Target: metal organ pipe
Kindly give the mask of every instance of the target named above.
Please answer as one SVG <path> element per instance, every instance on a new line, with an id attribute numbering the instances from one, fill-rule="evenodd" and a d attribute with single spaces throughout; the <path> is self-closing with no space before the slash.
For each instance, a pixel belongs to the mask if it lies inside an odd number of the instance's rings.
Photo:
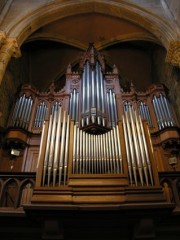
<path id="1" fill-rule="evenodd" d="M 64 186 L 67 180 L 67 176 L 68 162 L 68 156 L 69 140 L 69 123 L 70 125 L 69 114 L 67 117 L 66 129 L 65 144 L 65 149 L 64 164 Z"/>
<path id="2" fill-rule="evenodd" d="M 165 116 L 163 107 L 161 103 L 160 98 L 155 96 L 157 102 L 158 108 L 160 112 L 161 119 L 162 125 L 163 127 L 167 127 L 166 117 Z"/>
<path id="3" fill-rule="evenodd" d="M 53 114 L 52 129 L 51 135 L 50 146 L 49 154 L 48 169 L 48 187 L 50 184 L 51 172 L 53 164 L 54 153 L 54 149 L 55 145 L 54 143 L 56 138 L 55 130 L 56 131 L 57 112 L 55 110 Z"/>
<path id="4" fill-rule="evenodd" d="M 143 102 L 141 102 L 139 106 L 139 112 L 142 118 L 142 119 L 146 119 L 148 123 L 149 127 L 150 127 L 154 126 L 152 124 L 151 115 L 150 117 L 149 107 Z"/>
<path id="5" fill-rule="evenodd" d="M 151 185 L 153 185 L 153 180 L 151 166 L 150 159 L 148 153 L 147 145 L 146 141 L 145 134 L 140 115 L 138 116 L 136 112 L 129 108 L 129 112 L 125 112 L 125 118 L 123 115 L 123 127 L 125 142 L 127 158 L 129 176 L 131 184 L 133 183 L 132 174 L 134 177 L 135 185 L 138 185 L 138 178 L 139 178 L 141 186 L 143 186 L 143 180 L 144 178 L 147 186 L 149 183 L 149 177 L 150 179 Z M 137 176 L 136 169 L 137 168 L 139 173 Z"/>
<path id="6" fill-rule="evenodd" d="M 16 100 L 16 102 L 12 116 L 12 118 L 11 122 L 12 126 L 17 127 L 24 128 L 22 129 L 26 129 L 28 128 L 28 124 L 32 108 L 32 103 L 33 101 L 31 97 L 32 96 L 26 97 L 24 93 L 24 95 L 20 97 L 20 98 Z"/>
<path id="7" fill-rule="evenodd" d="M 25 98 L 25 93 L 21 98 L 21 100 L 19 110 L 17 116 L 17 122 L 16 126 L 20 127 L 21 123 L 21 117 L 24 106 Z"/>
<path id="8" fill-rule="evenodd" d="M 145 134 L 142 122 L 140 116 L 139 117 L 140 129 L 141 129 L 143 144 L 145 152 L 146 159 L 148 167 L 150 178 L 152 186 L 153 184 L 153 180 L 151 166 L 150 160 L 149 156 L 148 149 L 145 137 Z"/>
<path id="9" fill-rule="evenodd" d="M 63 170 L 64 160 L 65 145 L 65 141 L 66 127 L 66 111 L 64 111 L 63 118 L 62 132 L 61 141 L 60 157 L 59 164 L 59 186 L 61 185 L 62 177 Z"/>
<path id="10" fill-rule="evenodd" d="M 76 113 L 75 120 L 76 124 L 78 124 L 79 112 L 79 94 L 80 93 L 76 92 L 76 105 L 75 110 L 76 108 Z"/>
<path id="11" fill-rule="evenodd" d="M 46 173 L 48 162 L 49 156 L 50 142 L 51 138 L 52 124 L 52 115 L 50 115 L 49 123 L 48 132 L 47 140 L 46 144 L 46 148 L 44 161 L 43 170 L 43 181 L 42 185 L 44 186 L 45 182 Z"/>
<path id="12" fill-rule="evenodd" d="M 115 93 L 113 93 L 113 103 L 115 116 L 115 123 L 117 123 L 118 119 L 117 115 L 117 111 L 116 100 Z"/>
<path id="13" fill-rule="evenodd" d="M 34 127 L 38 128 L 39 126 L 40 128 L 45 118 L 47 111 L 47 105 L 46 107 L 45 102 L 41 102 L 37 109 L 34 123 Z"/>
<path id="14" fill-rule="evenodd" d="M 76 146 L 77 140 L 76 136 L 77 132 L 77 127 L 78 126 L 74 125 L 74 132 L 73 147 L 73 167 L 72 165 L 73 169 L 73 174 L 75 174 L 76 170 Z"/>
<path id="15" fill-rule="evenodd" d="M 135 116 L 135 119 L 137 131 L 138 142 L 139 140 L 140 153 L 142 161 L 142 165 L 144 172 L 146 183 L 148 186 L 148 180 L 147 167 L 146 158 L 143 146 L 143 143 L 142 134 L 140 130 L 140 124 L 138 119 L 137 114 L 138 113 L 134 112 Z"/>
<path id="16" fill-rule="evenodd" d="M 33 101 L 31 97 L 29 97 L 28 103 L 28 107 L 26 111 L 24 122 L 25 122 L 24 127 L 26 129 L 28 129 L 28 125 L 30 118 L 30 116 L 32 108 Z M 43 122 L 42 123 L 43 125 Z"/>
<path id="17" fill-rule="evenodd" d="M 143 187 L 143 182 L 142 167 L 142 159 L 140 155 L 139 147 L 139 143 L 137 137 L 136 131 L 136 127 L 135 122 L 133 118 L 132 111 L 133 110 L 129 109 L 130 117 L 131 125 L 132 129 L 132 133 L 134 134 L 132 134 L 134 142 L 135 149 L 135 153 L 136 157 L 137 165 L 140 177 L 141 184 Z"/>
<path id="18" fill-rule="evenodd" d="M 133 141 L 132 136 L 132 131 L 130 127 L 129 119 L 128 118 L 127 112 L 126 110 L 125 115 L 127 130 L 128 142 L 130 149 L 131 160 L 133 171 L 134 178 L 135 182 L 136 187 L 137 185 L 137 180 L 136 167 L 135 152 Z"/>
<path id="19" fill-rule="evenodd" d="M 153 104 L 155 112 L 157 119 L 158 124 L 160 131 L 163 127 L 164 129 L 164 124 L 162 122 L 160 114 L 157 103 L 156 96 L 154 96 L 153 100 Z"/>
<path id="20" fill-rule="evenodd" d="M 63 111 L 61 107 L 60 108 L 58 102 L 55 106 L 54 104 L 53 112 L 50 116 L 48 127 L 48 131 L 47 135 L 45 155 L 43 166 L 43 171 L 42 186 L 48 185 L 47 186 L 53 185 L 51 186 L 56 187 L 58 183 L 59 187 L 63 181 L 64 185 L 65 185 L 67 181 L 67 176 L 69 145 L 69 130 L 70 126 L 69 115 L 67 117 L 66 111 Z M 56 181 L 58 175 L 59 179 L 57 180 Z M 76 130 L 76 125 L 75 128 Z"/>
<path id="21" fill-rule="evenodd" d="M 166 97 L 164 96 L 162 96 L 163 100 L 163 101 L 165 104 L 168 115 L 168 117 L 170 120 L 171 126 L 175 126 L 175 122 L 173 118 L 173 115 L 171 111 L 170 105 Z"/>
<path id="22" fill-rule="evenodd" d="M 72 174 L 103 174 L 107 173 L 112 174 L 120 174 L 123 172 L 122 167 L 122 163 L 120 143 L 119 135 L 116 130 L 118 126 L 108 132 L 100 135 L 95 135 L 87 133 L 81 130 L 77 127 L 74 127 L 73 153 L 73 167 Z"/>
<path id="23" fill-rule="evenodd" d="M 82 94 L 82 106 L 81 113 L 84 114 L 85 112 L 85 105 L 86 104 L 85 100 L 86 102 L 85 97 L 85 89 L 87 88 L 86 83 L 87 66 L 87 61 L 82 75 L 82 88 L 81 86 Z M 84 117 L 82 117 L 81 122 L 82 127 L 84 127 Z"/>
<path id="24" fill-rule="evenodd" d="M 128 136 L 127 132 L 126 123 L 123 115 L 122 117 L 123 127 L 124 135 L 126 150 L 127 157 L 128 171 L 131 185 L 132 183 L 132 159 L 130 155 L 130 152 L 128 140 Z"/>
<path id="25" fill-rule="evenodd" d="M 174 120 L 172 114 L 170 110 L 170 106 L 169 105 L 166 97 L 161 94 L 160 94 L 159 98 L 160 98 L 161 103 L 164 109 L 165 114 L 167 122 L 168 122 L 168 126 L 174 126 L 175 124 L 174 125 Z"/>
<path id="26" fill-rule="evenodd" d="M 56 134 L 55 149 L 54 155 L 53 170 L 53 186 L 55 186 L 56 180 L 57 171 L 58 167 L 58 159 L 59 155 L 60 143 L 61 127 L 61 123 L 62 119 L 61 121 L 62 115 L 62 109 L 60 106 L 58 113 L 57 129 Z"/>
<path id="27" fill-rule="evenodd" d="M 87 62 L 87 75 L 86 73 L 87 79 L 87 86 L 86 84 L 87 88 L 87 92 L 86 107 L 87 105 L 86 109 L 86 113 L 89 115 L 86 117 L 86 124 L 89 125 L 90 121 L 90 115 L 89 117 L 90 111 L 90 99 L 91 91 L 90 76 L 90 69 L 89 62 Z"/>
<path id="28" fill-rule="evenodd" d="M 154 96 L 153 100 L 153 104 L 155 111 L 158 122 L 159 129 L 161 129 L 167 127 L 173 126 L 175 125 L 173 117 L 166 97 L 161 94 L 160 93 L 159 97 Z"/>
<path id="29" fill-rule="evenodd" d="M 96 69 L 96 76 L 95 74 L 96 78 L 96 89 L 97 103 L 97 121 L 100 126 L 101 123 L 101 116 L 99 116 L 100 111 L 101 113 L 100 102 L 100 91 L 99 93 L 100 85 L 99 66 L 98 62 L 96 62 L 96 66 L 95 71 Z"/>

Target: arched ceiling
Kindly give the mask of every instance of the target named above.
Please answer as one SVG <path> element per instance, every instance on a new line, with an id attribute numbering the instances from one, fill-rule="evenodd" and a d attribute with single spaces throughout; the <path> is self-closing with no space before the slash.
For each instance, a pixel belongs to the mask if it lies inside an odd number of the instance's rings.
<path id="1" fill-rule="evenodd" d="M 108 15 L 95 13 L 90 13 L 86 14 L 81 14 L 64 18 L 51 23 L 44 26 L 39 29 L 30 36 L 27 41 L 32 41 L 40 39 L 51 40 L 62 42 L 85 50 L 88 46 L 89 42 L 94 42 L 97 49 L 102 49 L 110 45 L 115 44 L 119 42 L 137 40 L 145 40 L 152 41 L 158 43 L 158 41 L 156 37 L 145 29 L 137 25 L 126 20 Z"/>
<path id="2" fill-rule="evenodd" d="M 22 53 L 28 57 L 24 58 L 26 62 L 26 69 L 29 69 L 30 74 L 24 74 L 29 76 L 29 82 L 30 82 L 39 89 L 47 89 L 52 81 L 56 81 L 58 84 L 58 88 L 63 87 L 64 81 L 64 76 L 69 62 L 73 66 L 79 62 L 81 52 L 86 50 L 90 42 L 93 42 L 95 47 L 104 53 L 106 62 L 111 65 L 116 64 L 119 69 L 122 78 L 123 75 L 124 83 L 132 81 L 137 85 L 138 89 L 144 89 L 152 83 L 151 62 L 151 55 L 150 51 L 159 43 L 157 39 L 151 33 L 139 26 L 129 21 L 108 15 L 95 13 L 90 13 L 86 14 L 81 14 L 74 16 L 67 17 L 63 19 L 55 21 L 40 28 L 31 35 L 22 46 Z"/>
<path id="3" fill-rule="evenodd" d="M 154 49 L 164 49 L 159 46 L 163 44 L 160 40 L 167 42 L 164 37 L 158 35 L 162 35 L 162 29 L 157 25 L 159 24 L 169 29 L 169 25 L 166 26 L 158 16 L 151 15 L 147 10 L 140 8 L 135 5 L 122 1 L 118 3 L 113 1 L 87 1 L 87 4 L 81 1 L 72 2 L 68 5 L 66 0 L 63 6 L 59 1 L 55 1 L 54 4 L 48 3 L 49 8 L 44 6 L 28 14 L 26 20 L 22 20 L 13 25 L 9 26 L 8 31 L 11 36 L 17 36 L 18 41 L 22 44 L 21 48 L 24 59 L 25 68 L 27 72 L 28 79 L 23 80 L 30 82 L 39 89 L 46 90 L 52 81 L 57 81 L 59 88 L 63 86 L 64 75 L 68 64 L 70 63 L 74 64 L 78 62 L 78 59 L 82 50 L 86 50 L 88 46 L 89 42 L 93 42 L 96 48 L 104 52 L 109 62 L 117 65 L 120 70 L 120 74 L 126 79 L 133 82 L 138 86 L 138 90 L 142 90 L 148 86 L 154 81 L 153 77 L 155 71 L 152 67 L 152 55 L 154 55 Z M 169 31 L 167 34 L 172 34 Z"/>

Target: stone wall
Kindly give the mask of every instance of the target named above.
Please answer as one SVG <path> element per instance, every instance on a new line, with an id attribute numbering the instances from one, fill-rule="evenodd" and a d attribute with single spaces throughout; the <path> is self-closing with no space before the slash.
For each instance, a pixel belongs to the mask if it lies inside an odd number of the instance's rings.
<path id="1" fill-rule="evenodd" d="M 173 15 L 175 19 L 179 24 L 180 20 L 180 1 L 178 0 L 179 1 L 175 0 L 166 0 L 167 6 L 168 6 L 170 10 L 172 15 Z"/>

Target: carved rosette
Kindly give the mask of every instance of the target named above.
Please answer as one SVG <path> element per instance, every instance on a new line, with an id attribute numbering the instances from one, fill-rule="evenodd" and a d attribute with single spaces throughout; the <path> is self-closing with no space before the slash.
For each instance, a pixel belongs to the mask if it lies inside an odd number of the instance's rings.
<path id="1" fill-rule="evenodd" d="M 174 66 L 179 67 L 180 67 L 180 41 L 171 41 L 169 47 L 166 58 L 166 62 Z"/>

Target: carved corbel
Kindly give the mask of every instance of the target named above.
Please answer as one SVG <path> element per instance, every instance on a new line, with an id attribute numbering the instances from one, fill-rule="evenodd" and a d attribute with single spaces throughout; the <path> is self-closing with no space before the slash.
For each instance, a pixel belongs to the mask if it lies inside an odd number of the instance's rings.
<path id="1" fill-rule="evenodd" d="M 0 84 L 1 84 L 5 71 L 11 57 L 20 57 L 21 55 L 20 50 L 17 43 L 16 39 L 12 38 L 6 38 L 5 42 L 3 43 L 1 48 L 0 51 Z"/>
<path id="2" fill-rule="evenodd" d="M 166 62 L 174 66 L 179 67 L 180 67 L 180 41 L 171 41 L 169 47 L 166 57 Z"/>

